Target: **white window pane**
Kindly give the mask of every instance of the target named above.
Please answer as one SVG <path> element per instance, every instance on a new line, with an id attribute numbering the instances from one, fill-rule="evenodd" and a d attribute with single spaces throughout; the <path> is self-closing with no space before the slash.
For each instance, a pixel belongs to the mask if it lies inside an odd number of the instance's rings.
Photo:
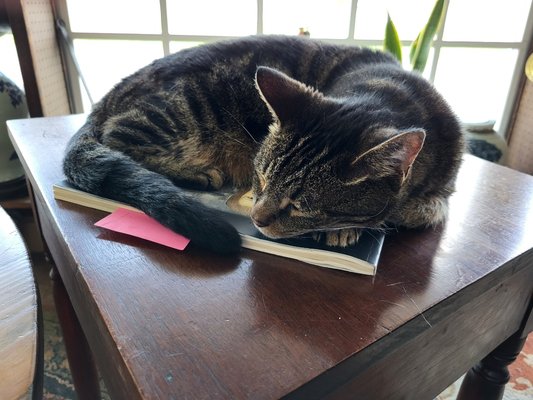
<path id="1" fill-rule="evenodd" d="M 152 33 L 156 34 L 161 33 L 161 27 L 160 4 L 159 0 L 137 0 L 133 1 L 127 0 L 67 0 L 68 12 L 72 32 L 79 32 L 116 33 Z"/>
<path id="2" fill-rule="evenodd" d="M 271 34 L 282 34 L 297 35 L 300 28 L 304 28 L 310 32 L 311 37 L 316 38 L 347 38 L 348 34 L 351 5 L 351 0 L 264 0 L 264 14 L 263 25 L 264 33 Z"/>
<path id="3" fill-rule="evenodd" d="M 171 34 L 184 35 L 233 36 L 238 36 L 254 34 L 257 32 L 257 2 L 252 0 L 196 0 L 192 1 L 188 0 L 167 0 L 168 27 Z"/>
<path id="4" fill-rule="evenodd" d="M 444 32 L 443 39 L 451 41 L 486 41 L 490 42 L 507 41 L 522 41 L 525 26 L 531 4 L 531 0 L 514 0 L 498 1 L 476 0 L 451 0 L 449 5 Z"/>
<path id="5" fill-rule="evenodd" d="M 358 0 L 355 27 L 355 39 L 381 40 L 384 38 L 385 28 L 387 20 L 387 12 L 389 13 L 397 29 L 400 40 L 414 40 L 418 34 L 428 21 L 435 2 L 435 0 Z"/>
<path id="6" fill-rule="evenodd" d="M 517 57 L 519 51 L 512 49 L 455 48 L 442 48 L 440 54 L 435 80 L 436 87 L 443 95 L 463 122 L 478 122 L 490 120 L 497 120 L 497 127 L 501 118 L 507 97 Z"/>
<path id="7" fill-rule="evenodd" d="M 101 40 L 77 39 L 74 43 L 76 54 L 94 101 L 98 101 L 105 94 L 117 83 L 123 78 L 127 76 L 156 59 L 163 56 L 163 50 L 162 43 L 158 41 Z M 85 111 L 91 108 L 84 105 Z"/>
<path id="8" fill-rule="evenodd" d="M 174 53 L 187 48 L 198 46 L 203 44 L 202 42 L 190 41 L 170 41 L 169 43 L 169 47 L 170 53 Z"/>

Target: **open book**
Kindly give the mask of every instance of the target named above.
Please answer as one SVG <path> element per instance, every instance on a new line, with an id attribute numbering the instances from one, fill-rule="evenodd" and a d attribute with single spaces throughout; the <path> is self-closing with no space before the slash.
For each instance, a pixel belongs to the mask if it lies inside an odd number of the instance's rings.
<path id="1" fill-rule="evenodd" d="M 376 231 L 365 230 L 356 245 L 344 248 L 338 247 L 331 247 L 309 238 L 271 239 L 261 234 L 255 227 L 247 215 L 251 206 L 251 197 L 249 192 L 232 193 L 227 191 L 211 192 L 205 192 L 182 189 L 207 206 L 218 210 L 221 216 L 234 226 L 240 234 L 242 239 L 242 246 L 249 249 L 298 260 L 321 267 L 374 276 L 383 243 L 384 237 L 383 233 Z M 119 208 L 125 208 L 141 212 L 128 205 L 79 190 L 64 181 L 53 185 L 53 192 L 56 199 L 65 201 L 108 212 L 113 212 Z"/>

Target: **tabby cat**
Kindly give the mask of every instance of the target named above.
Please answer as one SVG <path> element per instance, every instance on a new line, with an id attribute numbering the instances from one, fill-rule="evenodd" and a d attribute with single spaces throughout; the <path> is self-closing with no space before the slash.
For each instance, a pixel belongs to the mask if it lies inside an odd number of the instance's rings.
<path id="1" fill-rule="evenodd" d="M 214 43 L 184 50 L 155 61 L 117 84 L 94 108 L 86 122 L 69 143 L 63 165 L 68 181 L 83 190 L 131 204 L 200 246 L 222 253 L 236 252 L 241 247 L 238 233 L 214 212 L 188 197 L 179 187 L 214 190 L 228 184 L 238 188 L 253 188 L 254 200 L 251 218 L 262 233 L 273 238 L 313 235 L 331 245 L 345 246 L 356 242 L 361 228 L 390 226 L 423 227 L 440 223 L 446 217 L 447 199 L 453 189 L 463 147 L 460 125 L 447 104 L 429 83 L 416 73 L 407 72 L 388 54 L 366 48 L 335 45 L 300 37 L 258 36 Z"/>

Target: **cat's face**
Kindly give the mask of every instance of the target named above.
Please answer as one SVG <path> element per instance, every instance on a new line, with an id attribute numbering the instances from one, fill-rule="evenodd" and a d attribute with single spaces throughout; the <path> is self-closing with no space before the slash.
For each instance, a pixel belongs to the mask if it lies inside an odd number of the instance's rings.
<path id="1" fill-rule="evenodd" d="M 361 132 L 350 132 L 354 125 L 349 123 L 354 114 L 346 111 L 344 105 L 329 100 L 276 71 L 259 68 L 256 82 L 276 120 L 255 159 L 255 174 L 253 187 L 254 201 L 251 216 L 257 227 L 267 236 L 276 238 L 303 235 L 313 231 L 323 231 L 354 227 L 380 227 L 398 201 L 403 183 L 415 158 L 422 146 L 425 134 L 419 130 L 400 133 L 385 128 L 368 128 Z M 374 144 L 365 143 L 365 138 L 374 138 Z M 293 92 L 299 89 L 299 94 Z"/>

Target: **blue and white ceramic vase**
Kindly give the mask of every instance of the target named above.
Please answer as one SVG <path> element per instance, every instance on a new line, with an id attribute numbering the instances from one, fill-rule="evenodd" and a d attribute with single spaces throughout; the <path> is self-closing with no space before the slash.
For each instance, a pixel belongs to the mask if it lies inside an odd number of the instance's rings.
<path id="1" fill-rule="evenodd" d="M 495 121 L 487 121 L 480 123 L 462 123 L 466 133 L 467 149 L 468 152 L 476 156 L 492 162 L 505 165 L 507 153 L 507 144 L 504 138 L 494 130 Z"/>
<path id="2" fill-rule="evenodd" d="M 6 121 L 13 119 L 19 119 L 28 117 L 28 110 L 24 93 L 8 78 L 0 72 L 0 199 L 4 199 L 23 195 L 26 189 L 23 168 L 17 156 L 9 137 L 7 130 Z"/>

